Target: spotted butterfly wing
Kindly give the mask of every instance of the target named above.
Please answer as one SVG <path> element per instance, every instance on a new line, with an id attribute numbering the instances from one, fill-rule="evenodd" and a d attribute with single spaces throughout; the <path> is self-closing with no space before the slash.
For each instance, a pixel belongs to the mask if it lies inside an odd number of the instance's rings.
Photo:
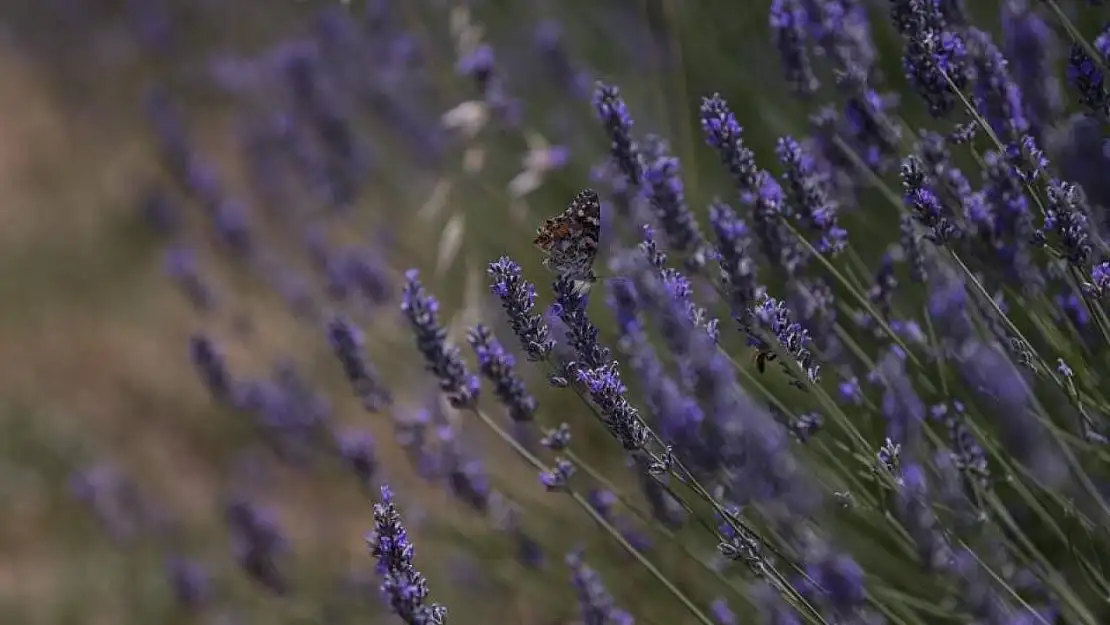
<path id="1" fill-rule="evenodd" d="M 543 263 L 554 272 L 575 281 L 577 290 L 584 291 L 597 279 L 592 268 L 599 246 L 601 230 L 600 199 L 592 189 L 585 189 L 578 194 L 562 214 L 548 219 L 538 229 L 534 244 L 548 256 Z"/>

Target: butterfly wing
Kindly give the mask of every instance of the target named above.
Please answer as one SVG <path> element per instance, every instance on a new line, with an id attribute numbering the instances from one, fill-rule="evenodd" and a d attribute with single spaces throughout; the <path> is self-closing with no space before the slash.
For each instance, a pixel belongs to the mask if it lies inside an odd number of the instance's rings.
<path id="1" fill-rule="evenodd" d="M 534 244 L 549 257 L 543 262 L 549 269 L 583 283 L 587 286 L 596 280 L 592 268 L 599 247 L 601 230 L 601 209 L 599 196 L 592 189 L 585 189 L 575 196 L 563 213 L 549 219 L 538 229 Z"/>
<path id="2" fill-rule="evenodd" d="M 580 246 L 583 252 L 591 254 L 590 260 L 592 265 L 592 255 L 596 254 L 600 242 L 601 228 L 601 206 L 599 197 L 596 192 L 591 189 L 585 189 L 574 198 L 564 215 L 569 216 L 575 225 Z"/>
<path id="3" fill-rule="evenodd" d="M 570 236 L 571 234 L 571 225 L 565 214 L 547 219 L 538 229 L 533 244 L 545 253 L 551 253 L 553 247 L 557 242 Z"/>

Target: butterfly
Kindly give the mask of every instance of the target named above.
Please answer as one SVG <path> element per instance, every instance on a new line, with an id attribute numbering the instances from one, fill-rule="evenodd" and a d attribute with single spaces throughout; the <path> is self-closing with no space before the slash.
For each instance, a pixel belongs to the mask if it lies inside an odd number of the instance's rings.
<path id="1" fill-rule="evenodd" d="M 534 244 L 547 255 L 543 262 L 546 267 L 557 274 L 573 281 L 577 292 L 584 293 L 598 280 L 592 268 L 599 248 L 601 229 L 601 208 L 599 196 L 591 189 L 585 189 L 576 195 L 564 212 L 548 219 L 538 228 Z"/>

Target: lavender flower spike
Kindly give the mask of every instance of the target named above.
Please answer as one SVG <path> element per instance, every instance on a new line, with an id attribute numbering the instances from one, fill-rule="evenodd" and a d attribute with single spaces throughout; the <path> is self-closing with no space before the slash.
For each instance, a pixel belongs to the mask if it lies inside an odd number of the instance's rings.
<path id="1" fill-rule="evenodd" d="M 191 358 L 202 380 L 214 398 L 218 400 L 225 400 L 229 398 L 232 390 L 232 381 L 222 355 L 212 340 L 204 335 L 194 335 L 190 341 L 190 352 Z"/>
<path id="2" fill-rule="evenodd" d="M 662 154 L 657 156 L 645 165 L 644 174 L 647 195 L 656 218 L 666 235 L 667 243 L 671 250 L 688 256 L 687 263 L 693 269 L 700 269 L 706 262 L 707 244 L 700 230 L 696 219 L 687 204 L 682 180 L 679 160 L 673 156 Z M 666 148 L 665 142 L 658 140 L 662 148 Z"/>
<path id="3" fill-rule="evenodd" d="M 796 93 L 803 96 L 811 95 L 819 88 L 820 84 L 814 73 L 811 60 L 806 45 L 806 37 L 807 15 L 806 10 L 798 0 L 774 0 L 771 6 L 769 20 L 775 46 L 778 50 L 789 86 Z"/>
<path id="4" fill-rule="evenodd" d="M 384 579 L 380 588 L 384 598 L 399 617 L 408 625 L 440 625 L 446 621 L 447 609 L 436 603 L 426 603 L 429 592 L 426 579 L 413 565 L 414 547 L 408 537 L 389 487 L 384 484 L 381 488 L 382 501 L 374 506 L 375 528 L 367 539 L 372 554 L 377 561 L 377 572 Z"/>
<path id="5" fill-rule="evenodd" d="M 515 362 L 513 356 L 505 350 L 486 326 L 479 325 L 469 330 L 468 341 L 476 353 L 482 374 L 493 383 L 495 393 L 502 404 L 508 408 L 510 417 L 516 423 L 531 422 L 536 408 L 536 400 L 527 390 L 523 382 L 515 370 Z"/>
<path id="6" fill-rule="evenodd" d="M 477 403 L 480 391 L 480 383 L 477 377 L 469 374 L 457 348 L 446 344 L 446 331 L 441 327 L 438 317 L 439 302 L 427 293 L 419 280 L 418 271 L 414 269 L 406 272 L 406 284 L 404 288 L 401 309 L 411 325 L 419 351 L 424 357 L 427 370 L 438 378 L 441 390 L 445 393 L 451 406 L 457 409 L 473 408 Z"/>
<path id="7" fill-rule="evenodd" d="M 337 316 L 328 323 L 327 332 L 332 348 L 340 362 L 348 379 L 354 387 L 366 410 L 373 412 L 378 412 L 392 403 L 391 393 L 385 389 L 372 365 L 366 360 L 362 353 L 363 337 L 359 328 L 346 319 Z"/>
<path id="8" fill-rule="evenodd" d="M 592 400 L 597 406 L 606 427 L 627 451 L 636 451 L 644 448 L 650 437 L 650 432 L 644 424 L 638 412 L 626 398 L 627 388 L 621 380 L 617 361 L 612 361 L 593 369 L 581 368 L 577 370 L 578 381 L 586 386 Z"/>
<path id="9" fill-rule="evenodd" d="M 780 185 L 769 173 L 758 166 L 753 151 L 744 143 L 743 130 L 725 100 L 717 93 L 711 97 L 703 99 L 700 111 L 701 124 L 706 143 L 717 151 L 721 161 L 730 174 L 742 202 L 751 206 L 754 230 L 762 251 L 769 262 L 782 266 L 791 274 L 804 262 L 804 255 L 782 223 L 786 210 L 785 195 Z"/>
<path id="10" fill-rule="evenodd" d="M 633 625 L 635 620 L 629 613 L 617 607 L 614 599 L 605 587 L 597 572 L 587 565 L 579 552 L 571 552 L 566 557 L 566 564 L 571 569 L 573 585 L 578 596 L 582 622 L 591 625 Z"/>
<path id="11" fill-rule="evenodd" d="M 593 98 L 595 110 L 611 142 L 610 154 L 613 161 L 632 186 L 641 186 L 643 172 L 643 164 L 638 147 L 631 134 L 633 123 L 624 101 L 621 97 L 619 88 L 598 82 Z"/>
<path id="12" fill-rule="evenodd" d="M 554 342 L 549 337 L 549 328 L 542 315 L 532 313 L 536 299 L 536 290 L 533 284 L 523 279 L 521 266 L 507 257 L 503 257 L 489 265 L 487 272 L 492 281 L 491 290 L 501 301 L 509 322 L 529 360 L 535 362 L 545 360 L 554 347 Z"/>

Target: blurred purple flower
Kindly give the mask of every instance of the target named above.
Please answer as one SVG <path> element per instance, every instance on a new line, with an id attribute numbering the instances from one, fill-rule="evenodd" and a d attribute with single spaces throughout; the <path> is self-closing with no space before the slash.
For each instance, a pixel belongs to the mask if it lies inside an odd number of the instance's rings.
<path id="1" fill-rule="evenodd" d="M 265 588 L 276 595 L 286 595 L 290 590 L 289 582 L 279 566 L 278 561 L 283 554 L 288 551 L 288 545 L 272 513 L 258 508 L 243 499 L 234 499 L 225 506 L 225 517 L 231 537 L 233 555 L 246 574 Z"/>
<path id="2" fill-rule="evenodd" d="M 341 458 L 352 471 L 365 488 L 374 484 L 379 468 L 379 462 L 375 448 L 374 440 L 370 433 L 363 430 L 344 430 L 337 435 L 336 441 Z"/>
<path id="3" fill-rule="evenodd" d="M 571 569 L 573 585 L 577 594 L 581 620 L 586 625 L 634 625 L 635 619 L 627 612 L 617 607 L 615 600 L 605 587 L 599 575 L 585 563 L 580 552 L 570 552 L 566 557 L 566 564 Z"/>
<path id="4" fill-rule="evenodd" d="M 170 587 L 176 599 L 178 606 L 187 611 L 197 610 L 203 608 L 213 596 L 211 582 L 208 572 L 197 562 L 185 558 L 174 556 L 166 559 L 165 567 Z"/>
<path id="5" fill-rule="evenodd" d="M 327 334 L 333 350 L 342 365 L 347 378 L 354 388 L 365 409 L 371 412 L 378 412 L 392 404 L 392 395 L 385 387 L 376 370 L 362 354 L 364 340 L 361 330 L 346 318 L 337 316 L 328 321 Z"/>

